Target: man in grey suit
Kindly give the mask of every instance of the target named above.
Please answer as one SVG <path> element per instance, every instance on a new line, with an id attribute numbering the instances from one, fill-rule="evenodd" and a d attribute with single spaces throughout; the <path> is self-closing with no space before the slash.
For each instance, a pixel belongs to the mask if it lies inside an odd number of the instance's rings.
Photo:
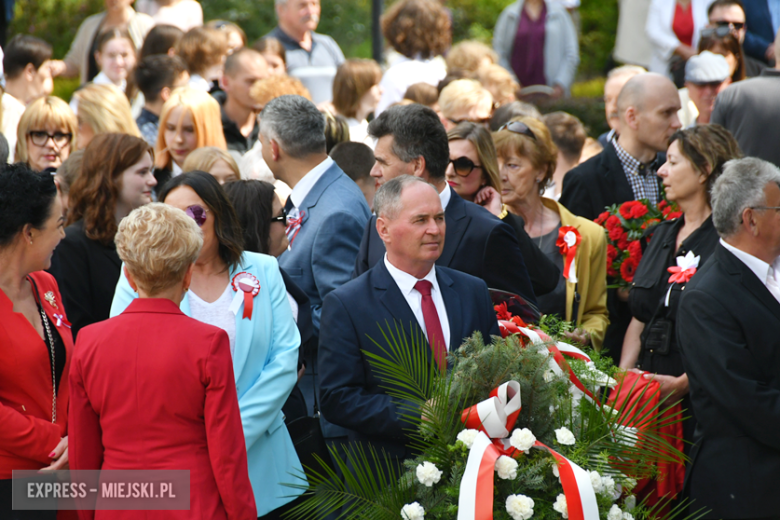
<path id="1" fill-rule="evenodd" d="M 261 114 L 260 135 L 263 156 L 275 178 L 287 183 L 293 190 L 285 206 L 289 247 L 279 258 L 279 265 L 310 299 L 315 337 L 319 335 L 322 302 L 327 294 L 350 280 L 364 230 L 370 218 L 370 210 L 360 189 L 327 154 L 324 130 L 325 120 L 313 103 L 300 96 L 285 95 L 274 99 L 265 106 Z M 316 375 L 316 352 L 305 352 L 307 372 L 300 384 L 311 411 Z M 340 428 L 323 422 L 323 433 L 329 438 L 344 436 Z"/>

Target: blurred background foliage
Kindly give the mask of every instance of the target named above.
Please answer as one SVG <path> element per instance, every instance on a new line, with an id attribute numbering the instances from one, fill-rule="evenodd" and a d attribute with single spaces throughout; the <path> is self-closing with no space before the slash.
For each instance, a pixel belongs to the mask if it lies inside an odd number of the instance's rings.
<path id="1" fill-rule="evenodd" d="M 600 100 L 602 94 L 603 76 L 610 65 L 617 24 L 617 0 L 583 0 L 580 8 L 581 28 L 580 48 L 581 60 L 577 83 L 572 90 L 575 97 L 590 99 L 590 103 L 572 102 L 570 110 L 595 131 L 603 119 L 603 105 Z M 64 57 L 77 30 L 84 18 L 103 9 L 103 0 L 17 0 L 15 18 L 9 31 L 9 37 L 20 32 L 38 36 L 53 44 L 55 58 Z M 371 0 L 323 0 L 322 18 L 317 31 L 334 36 L 347 57 L 371 57 Z M 251 43 L 271 30 L 276 24 L 273 0 L 201 0 L 206 20 L 223 19 L 235 22 L 244 29 Z M 453 14 L 453 42 L 465 39 L 476 39 L 490 44 L 493 28 L 500 13 L 512 1 L 508 0 L 447 0 L 446 5 Z M 55 93 L 68 99 L 77 82 L 56 80 Z M 592 119 L 588 114 L 598 114 Z M 385 6 L 393 2 L 385 0 Z"/>

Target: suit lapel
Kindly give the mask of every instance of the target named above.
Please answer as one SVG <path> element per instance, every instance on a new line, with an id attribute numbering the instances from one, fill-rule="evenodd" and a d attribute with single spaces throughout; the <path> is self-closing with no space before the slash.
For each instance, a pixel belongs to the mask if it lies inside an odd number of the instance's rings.
<path id="1" fill-rule="evenodd" d="M 397 285 L 391 276 L 382 260 L 377 263 L 374 269 L 374 289 L 382 293 L 378 296 L 382 303 L 390 313 L 394 319 L 398 321 L 407 331 L 407 324 L 417 325 L 417 320 L 415 316 Z"/>
<path id="2" fill-rule="evenodd" d="M 457 195 L 454 190 L 451 190 L 451 198 L 445 211 L 445 220 L 446 226 L 445 241 L 443 251 L 435 265 L 446 266 L 450 265 L 461 240 L 470 222 L 466 214 L 466 206 L 467 202 Z"/>
<path id="3" fill-rule="evenodd" d="M 613 145 L 611 143 L 605 156 L 606 160 L 605 168 L 603 173 L 606 178 L 606 184 L 613 192 L 613 197 L 609 200 L 614 200 L 619 204 L 626 201 L 634 200 L 635 196 L 627 178 L 621 162 Z"/>
<path id="4" fill-rule="evenodd" d="M 318 202 L 320 198 L 329 185 L 337 180 L 341 171 L 335 163 L 327 169 L 317 181 L 306 196 L 301 205 L 301 209 L 305 212 L 302 221 L 302 227 L 306 222 L 310 215 L 310 211 Z"/>
<path id="5" fill-rule="evenodd" d="M 776 299 L 765 285 L 758 278 L 751 269 L 719 243 L 716 252 L 719 261 L 723 263 L 729 273 L 738 280 L 737 285 L 742 285 L 748 290 L 765 306 L 776 316 L 780 316 L 780 302 Z"/>
<path id="6" fill-rule="evenodd" d="M 437 280 L 442 296 L 447 313 L 450 332 L 449 351 L 452 352 L 459 348 L 464 337 L 471 333 L 463 331 L 463 323 L 462 308 L 460 296 L 453 286 L 453 281 L 448 274 L 437 268 L 436 272 Z"/>
<path id="7" fill-rule="evenodd" d="M 261 319 L 260 314 L 262 310 L 255 306 L 251 319 L 243 319 L 244 304 L 242 303 L 235 317 L 236 323 L 236 334 L 235 347 L 233 357 L 233 367 L 236 380 L 239 378 L 247 359 L 250 345 L 252 344 L 255 327 L 255 320 Z M 246 262 L 246 256 L 242 256 L 242 263 L 238 269 L 231 269 L 230 276 L 231 283 L 234 276 L 239 272 L 243 271 L 252 272 L 255 266 L 250 262 Z M 260 291 L 269 289 L 261 286 Z"/>

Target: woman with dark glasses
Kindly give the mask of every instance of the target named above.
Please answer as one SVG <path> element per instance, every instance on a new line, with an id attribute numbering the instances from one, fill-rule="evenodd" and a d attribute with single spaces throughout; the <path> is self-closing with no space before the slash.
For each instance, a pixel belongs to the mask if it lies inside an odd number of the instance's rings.
<path id="1" fill-rule="evenodd" d="M 55 272 L 72 325 L 74 341 L 80 329 L 87 325 L 107 319 L 115 288 L 120 275 L 121 262 L 117 254 L 114 241 L 119 222 L 134 209 L 150 202 L 153 188 L 157 183 L 152 172 L 153 150 L 141 137 L 109 133 L 96 136 L 85 149 L 80 173 L 70 188 L 69 208 L 65 240 L 56 248 L 57 268 Z"/>
<path id="2" fill-rule="evenodd" d="M 58 168 L 75 148 L 75 137 L 78 127 L 77 118 L 67 103 L 56 97 L 50 96 L 36 100 L 27 107 L 21 117 L 17 129 L 17 138 L 15 152 L 15 161 L 25 163 L 34 170 L 39 171 Z"/>
<path id="3" fill-rule="evenodd" d="M 479 124 L 466 122 L 458 125 L 448 132 L 450 159 L 446 172 L 447 182 L 454 191 L 464 199 L 482 206 L 511 226 L 515 231 L 534 291 L 537 296 L 547 294 L 556 287 L 559 274 L 558 268 L 534 245 L 526 232 L 521 218 L 507 211 L 501 202 L 501 185 L 495 148 L 489 131 Z"/>
<path id="4" fill-rule="evenodd" d="M 523 218 L 525 230 L 537 246 L 561 271 L 553 291 L 538 298 L 539 310 L 544 314 L 554 314 L 577 325 L 577 329 L 567 335 L 573 340 L 600 349 L 608 323 L 608 313 L 606 305 L 606 239 L 602 228 L 589 220 L 575 216 L 559 203 L 541 196 L 556 169 L 557 149 L 545 124 L 535 118 L 523 117 L 506 124 L 493 135 L 497 153 L 502 189 L 501 196 L 510 212 Z"/>
<path id="5" fill-rule="evenodd" d="M 180 308 L 188 316 L 225 330 L 228 336 L 233 363 L 238 402 L 247 450 L 249 475 L 260 517 L 281 507 L 296 498 L 296 493 L 282 483 L 296 483 L 296 475 L 302 475 L 302 468 L 285 425 L 282 407 L 296 382 L 300 338 L 277 262 L 273 257 L 248 251 L 244 247 L 244 239 L 240 221 L 223 188 L 212 175 L 201 171 L 193 171 L 174 177 L 163 186 L 159 196 L 161 202 L 183 210 L 199 225 L 203 236 L 203 246 L 194 264 L 189 290 L 181 301 Z M 121 313 L 138 297 L 124 275 L 119 279 L 111 308 L 111 317 Z"/>

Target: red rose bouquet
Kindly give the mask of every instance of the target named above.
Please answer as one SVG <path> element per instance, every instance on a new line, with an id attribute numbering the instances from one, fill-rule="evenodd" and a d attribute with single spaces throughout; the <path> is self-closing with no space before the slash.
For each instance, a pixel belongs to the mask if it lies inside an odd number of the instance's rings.
<path id="1" fill-rule="evenodd" d="M 664 200 L 657 206 L 652 205 L 649 201 L 644 199 L 611 206 L 594 221 L 604 227 L 607 237 L 607 272 L 611 287 L 626 287 L 631 285 L 636 270 L 642 257 L 642 251 L 639 240 L 645 233 L 647 229 L 662 221 L 675 219 L 682 215 L 675 205 Z"/>

